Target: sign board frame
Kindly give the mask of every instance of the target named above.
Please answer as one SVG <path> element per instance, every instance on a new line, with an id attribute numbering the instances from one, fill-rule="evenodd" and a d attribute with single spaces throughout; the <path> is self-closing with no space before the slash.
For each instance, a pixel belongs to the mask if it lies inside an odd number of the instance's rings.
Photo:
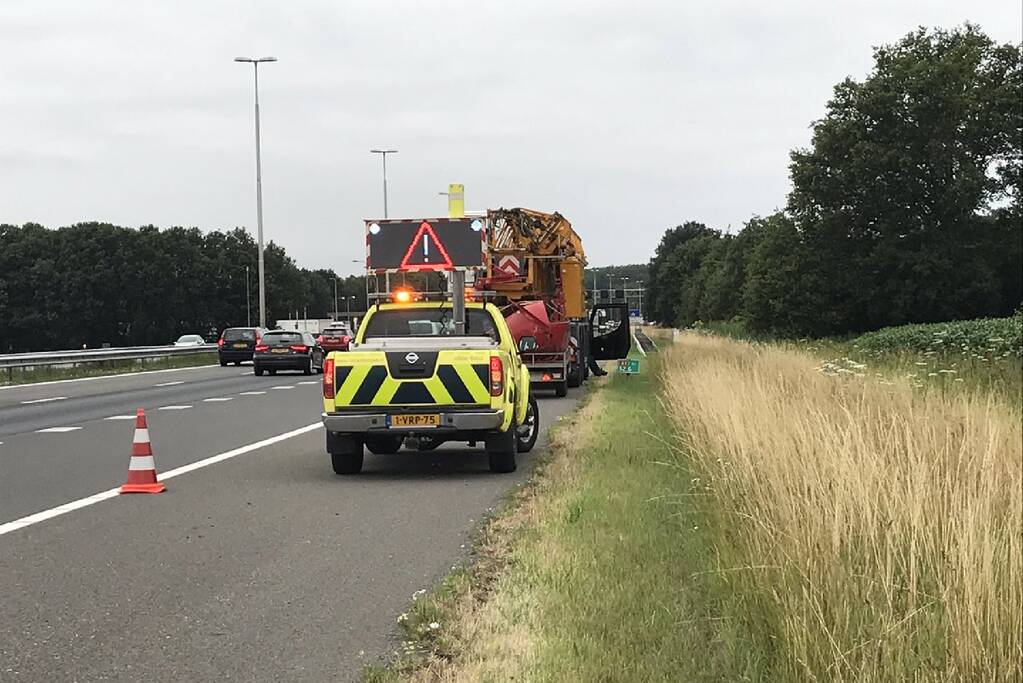
<path id="1" fill-rule="evenodd" d="M 442 271 L 467 271 L 485 268 L 488 223 L 483 217 L 450 217 L 390 219 L 368 219 L 364 220 L 366 245 L 366 273 L 373 274 Z M 393 230 L 387 237 L 401 233 L 401 238 L 391 238 L 386 250 L 378 259 L 374 262 L 372 244 L 384 244 L 384 238 L 379 238 L 389 230 Z M 475 234 L 478 234 L 479 252 L 475 251 Z M 479 221 L 480 227 L 478 231 L 471 227 L 474 221 Z M 458 240 L 455 244 L 445 245 L 445 241 Z M 393 239 L 400 239 L 401 244 L 397 244 Z"/>

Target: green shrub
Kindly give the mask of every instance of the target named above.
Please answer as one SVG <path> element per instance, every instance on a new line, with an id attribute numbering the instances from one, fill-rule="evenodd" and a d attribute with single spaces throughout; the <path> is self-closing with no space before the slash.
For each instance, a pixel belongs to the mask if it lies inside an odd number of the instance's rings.
<path id="1" fill-rule="evenodd" d="M 886 353 L 904 351 L 921 352 L 977 354 L 989 354 L 995 356 L 1013 356 L 1020 357 L 1023 353 L 1023 311 L 1007 318 L 991 318 L 928 324 L 916 324 L 885 328 L 864 334 L 852 341 L 857 350 L 868 353 Z"/>

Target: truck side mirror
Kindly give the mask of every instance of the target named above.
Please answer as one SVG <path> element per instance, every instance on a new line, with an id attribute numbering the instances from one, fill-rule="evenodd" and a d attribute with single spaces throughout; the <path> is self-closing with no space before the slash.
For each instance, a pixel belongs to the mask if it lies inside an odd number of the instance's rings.
<path id="1" fill-rule="evenodd" d="M 537 343 L 535 337 L 531 336 L 525 336 L 519 339 L 518 348 L 520 352 L 529 352 L 535 350 L 537 347 Z"/>

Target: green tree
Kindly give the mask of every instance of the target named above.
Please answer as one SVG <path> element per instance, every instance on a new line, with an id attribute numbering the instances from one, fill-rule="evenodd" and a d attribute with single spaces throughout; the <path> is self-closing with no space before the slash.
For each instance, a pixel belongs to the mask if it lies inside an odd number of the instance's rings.
<path id="1" fill-rule="evenodd" d="M 647 306 L 649 319 L 665 324 L 674 325 L 679 315 L 683 280 L 686 278 L 690 264 L 685 264 L 677 252 L 684 243 L 697 238 L 709 236 L 716 233 L 705 225 L 694 221 L 688 221 L 665 232 L 648 267 L 649 283 L 647 294 Z"/>
<path id="2" fill-rule="evenodd" d="M 746 278 L 742 288 L 742 316 L 752 331 L 772 333 L 781 336 L 799 336 L 815 333 L 821 313 L 819 295 L 820 283 L 814 271 L 811 253 L 792 221 L 781 213 L 761 219 L 756 222 L 757 238 L 746 266 Z"/>
<path id="3" fill-rule="evenodd" d="M 815 124 L 811 148 L 792 152 L 790 210 L 814 259 L 824 307 L 831 315 L 814 327 L 817 333 L 843 332 L 903 323 L 1010 313 L 1019 303 L 1021 225 L 1019 220 L 1021 145 L 1023 130 L 1023 90 L 1020 46 L 995 44 L 973 25 L 950 31 L 915 31 L 896 44 L 875 49 L 875 67 L 862 83 L 848 78 L 837 86 L 824 118 Z"/>

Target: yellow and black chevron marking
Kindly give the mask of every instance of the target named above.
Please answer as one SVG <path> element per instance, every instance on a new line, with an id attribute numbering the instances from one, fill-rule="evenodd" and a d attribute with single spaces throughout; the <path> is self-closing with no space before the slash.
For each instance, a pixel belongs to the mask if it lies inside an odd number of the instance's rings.
<path id="1" fill-rule="evenodd" d="M 386 365 L 364 365 L 338 367 L 335 375 L 335 400 L 337 404 L 357 406 L 394 405 L 423 405 L 488 404 L 491 398 L 488 387 L 489 369 L 487 365 L 439 364 L 434 377 L 418 380 L 395 380 L 389 376 Z"/>

